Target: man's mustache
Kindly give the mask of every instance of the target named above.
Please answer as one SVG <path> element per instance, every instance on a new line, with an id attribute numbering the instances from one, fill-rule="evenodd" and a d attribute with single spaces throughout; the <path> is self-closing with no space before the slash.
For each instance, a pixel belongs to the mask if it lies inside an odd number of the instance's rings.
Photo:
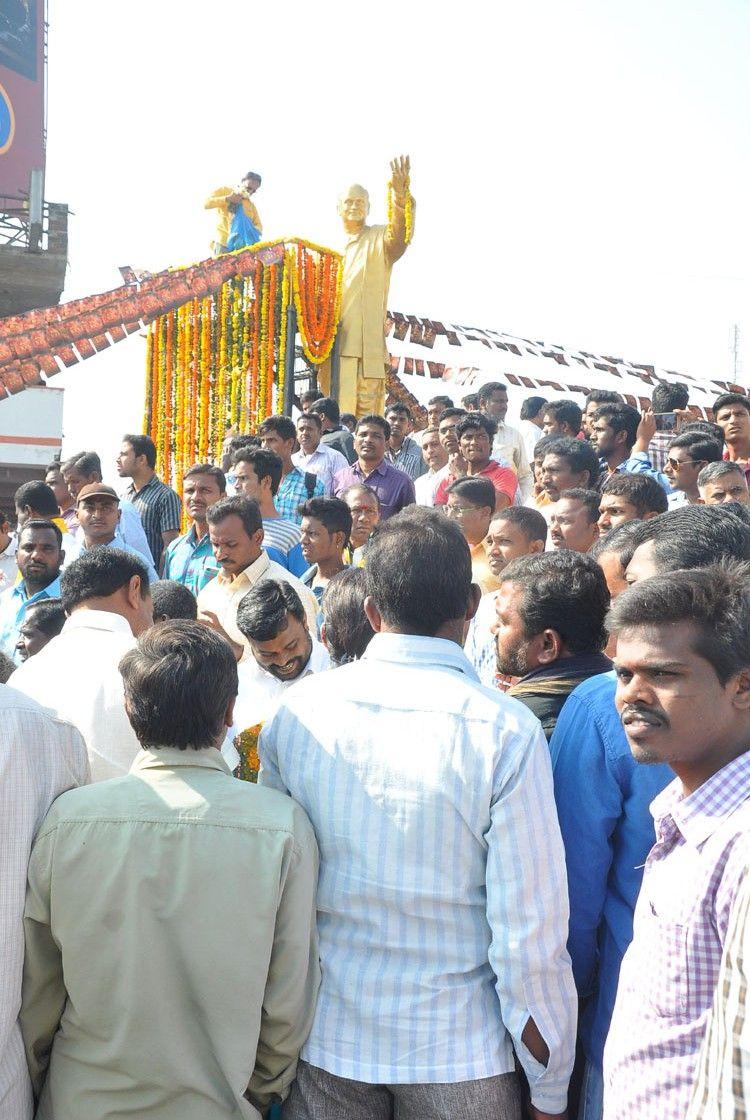
<path id="1" fill-rule="evenodd" d="M 669 720 L 664 712 L 650 708 L 644 705 L 628 705 L 621 710 L 620 717 L 623 726 L 627 727 L 629 723 L 636 722 L 645 722 L 654 726 L 670 727 Z"/>

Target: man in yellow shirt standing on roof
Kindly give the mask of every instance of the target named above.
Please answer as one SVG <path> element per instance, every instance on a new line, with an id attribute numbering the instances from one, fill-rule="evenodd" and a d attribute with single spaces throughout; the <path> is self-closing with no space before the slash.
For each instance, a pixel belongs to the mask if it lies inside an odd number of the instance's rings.
<path id="1" fill-rule="evenodd" d="M 261 177 L 258 173 L 250 171 L 244 176 L 239 187 L 220 187 L 209 196 L 205 203 L 205 209 L 215 209 L 219 210 L 216 238 L 212 245 L 215 257 L 227 252 L 234 248 L 240 248 L 240 245 L 230 245 L 233 218 L 240 206 L 249 220 L 257 229 L 258 239 L 262 233 L 262 224 L 257 210 L 251 199 L 261 184 Z"/>

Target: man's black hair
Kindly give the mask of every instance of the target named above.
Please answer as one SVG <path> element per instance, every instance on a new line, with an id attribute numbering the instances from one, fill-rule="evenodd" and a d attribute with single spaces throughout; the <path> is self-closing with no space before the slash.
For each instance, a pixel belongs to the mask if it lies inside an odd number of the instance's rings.
<path id="1" fill-rule="evenodd" d="M 282 477 L 283 463 L 279 455 L 271 450 L 258 446 L 241 448 L 233 454 L 233 466 L 243 461 L 250 465 L 260 484 L 266 476 L 271 479 L 271 493 L 273 497 L 277 494 Z"/>
<path id="2" fill-rule="evenodd" d="M 438 426 L 443 420 L 455 417 L 463 417 L 468 415 L 466 409 L 454 406 L 450 406 L 443 410 L 438 418 Z"/>
<path id="3" fill-rule="evenodd" d="M 21 485 L 15 492 L 14 498 L 15 506 L 20 510 L 29 508 L 42 517 L 59 517 L 59 507 L 53 491 L 45 482 L 37 480 L 32 480 Z"/>
<path id="4" fill-rule="evenodd" d="M 352 528 L 352 516 L 351 511 L 345 501 L 337 497 L 319 497 L 310 499 L 298 507 L 298 514 L 302 517 L 314 518 L 322 523 L 330 535 L 339 532 L 344 534 L 344 546 L 349 539 Z"/>
<path id="5" fill-rule="evenodd" d="M 605 621 L 610 599 L 606 581 L 599 565 L 588 555 L 568 550 L 557 550 L 517 558 L 511 561 L 498 576 L 501 583 L 511 582 L 522 591 L 519 612 L 526 637 L 530 639 L 548 629 L 555 631 L 572 654 L 600 653 L 608 643 Z"/>
<path id="6" fill-rule="evenodd" d="M 641 420 L 639 412 L 631 406 L 626 404 L 606 403 L 599 406 L 592 416 L 593 421 L 604 419 L 615 435 L 622 431 L 626 432 L 626 446 L 629 452 L 635 442 L 637 435 L 637 430 Z"/>
<path id="7" fill-rule="evenodd" d="M 224 472 L 218 467 L 210 463 L 196 463 L 189 468 L 185 473 L 183 477 L 183 482 L 189 478 L 201 475 L 208 476 L 214 479 L 221 493 L 224 493 L 226 489 L 226 478 Z"/>
<path id="8" fill-rule="evenodd" d="M 130 444 L 136 456 L 145 456 L 148 467 L 153 470 L 155 468 L 157 455 L 156 451 L 156 447 L 153 441 L 148 435 L 138 434 L 125 434 L 122 438 L 122 442 Z"/>
<path id="9" fill-rule="evenodd" d="M 696 570 L 673 570 L 636 583 L 615 600 L 608 618 L 609 632 L 616 634 L 635 628 L 688 623 L 695 629 L 691 650 L 711 664 L 721 684 L 725 685 L 735 675 L 750 666 L 750 564 L 729 562 L 712 564 Z"/>
<path id="10" fill-rule="evenodd" d="M 32 518 L 25 523 L 18 535 L 18 541 L 19 545 L 25 533 L 42 529 L 52 531 L 55 536 L 57 541 L 58 549 L 62 549 L 63 535 L 58 525 L 51 521 L 45 518 Z"/>
<path id="11" fill-rule="evenodd" d="M 261 437 L 271 432 L 277 434 L 283 441 L 296 440 L 296 426 L 293 420 L 287 416 L 273 415 L 264 419 L 258 428 L 258 433 Z"/>
<path id="12" fill-rule="evenodd" d="M 323 393 L 318 389 L 311 388 L 302 392 L 299 396 L 300 406 L 308 403 L 312 404 L 312 403 L 323 399 Z"/>
<path id="13" fill-rule="evenodd" d="M 363 605 L 368 590 L 364 568 L 349 568 L 338 573 L 331 578 L 324 591 L 322 603 L 325 643 L 333 662 L 338 666 L 361 658 L 374 634 Z"/>
<path id="14" fill-rule="evenodd" d="M 263 579 L 252 587 L 239 603 L 236 618 L 238 628 L 247 640 L 260 642 L 272 640 L 288 627 L 288 615 L 293 616 L 297 621 L 306 626 L 306 618 L 305 609 L 296 590 L 289 582 L 272 579 Z"/>
<path id="15" fill-rule="evenodd" d="M 366 572 L 367 592 L 385 623 L 407 634 L 434 636 L 445 623 L 464 618 L 470 601 L 472 578 L 471 558 L 468 545 L 458 526 L 438 510 L 412 506 L 384 522 L 368 545 Z"/>
<path id="16" fill-rule="evenodd" d="M 558 423 L 566 423 L 573 432 L 577 433 L 581 427 L 582 411 L 579 405 L 574 401 L 570 399 L 561 399 L 548 402 L 545 409 L 545 415 L 549 415 Z"/>
<path id="17" fill-rule="evenodd" d="M 311 404 L 310 410 L 324 416 L 333 424 L 337 426 L 340 425 L 340 409 L 337 401 L 330 397 L 320 397 Z"/>
<path id="18" fill-rule="evenodd" d="M 622 471 L 614 473 L 605 483 L 601 492 L 601 496 L 609 494 L 624 498 L 635 507 L 638 518 L 643 518 L 646 513 L 663 513 L 667 511 L 668 503 L 666 492 L 653 476 L 645 474 L 634 474 Z"/>
<path id="19" fill-rule="evenodd" d="M 613 390 L 593 389 L 586 394 L 586 407 L 592 402 L 600 405 L 613 403 L 616 404 L 625 404 L 624 400 L 621 394 Z"/>
<path id="20" fill-rule="evenodd" d="M 174 580 L 160 580 L 152 586 L 153 611 L 155 622 L 160 620 L 165 615 L 167 620 L 182 619 L 197 620 L 197 601 L 195 596 L 187 586 Z"/>
<path id="21" fill-rule="evenodd" d="M 688 431 L 682 433 L 671 440 L 668 446 L 668 452 L 675 448 L 680 448 L 689 450 L 694 461 L 704 461 L 708 463 L 720 461 L 723 455 L 723 447 L 712 438 L 705 436 L 703 432 Z"/>
<path id="22" fill-rule="evenodd" d="M 523 401 L 520 412 L 520 420 L 531 420 L 538 415 L 542 408 L 548 403 L 546 398 L 539 396 L 531 396 Z"/>
<path id="23" fill-rule="evenodd" d="M 588 523 L 592 524 L 598 522 L 599 512 L 600 496 L 598 492 L 587 488 L 579 487 L 574 487 L 562 491 L 560 494 L 560 500 L 565 499 L 569 499 L 581 502 L 586 507 Z"/>
<path id="24" fill-rule="evenodd" d="M 221 499 L 207 508 L 206 517 L 209 526 L 215 526 L 228 517 L 234 515 L 239 517 L 248 536 L 252 535 L 262 528 L 262 518 L 258 503 L 254 500 L 237 495 Z"/>
<path id="25" fill-rule="evenodd" d="M 139 638 L 137 646 L 126 653 L 119 666 L 124 683 L 126 712 L 137 738 L 144 748 L 176 747 L 183 750 L 219 746 L 229 705 L 237 694 L 238 684 L 237 662 L 227 641 L 205 625 L 191 620 L 179 619 L 152 626 Z"/>
<path id="26" fill-rule="evenodd" d="M 447 487 L 446 494 L 456 494 L 480 508 L 489 508 L 491 512 L 495 513 L 497 493 L 493 484 L 488 478 L 476 477 L 464 477 L 456 480 Z"/>
<path id="27" fill-rule="evenodd" d="M 35 626 L 50 639 L 60 634 L 66 621 L 66 614 L 60 598 L 39 599 L 27 608 L 24 618 L 28 620 L 33 612 L 33 621 Z"/>
<path id="28" fill-rule="evenodd" d="M 750 561 L 750 525 L 726 505 L 685 505 L 647 521 L 640 522 L 636 547 L 653 540 L 652 560 L 660 573 L 703 567 L 722 560 Z"/>
<path id="29" fill-rule="evenodd" d="M 588 472 L 588 488 L 594 488 L 598 479 L 600 471 L 599 459 L 590 444 L 586 441 L 571 437 L 556 437 L 545 449 L 545 456 L 554 455 L 567 461 L 571 471 L 577 473 Z"/>
<path id="30" fill-rule="evenodd" d="M 684 434 L 688 432 L 701 432 L 718 443 L 723 449 L 725 442 L 725 437 L 724 432 L 720 425 L 706 420 L 694 419 L 682 424 L 679 434 Z"/>
<path id="31" fill-rule="evenodd" d="M 78 473 L 85 477 L 90 477 L 97 474 L 99 481 L 102 477 L 101 458 L 95 451 L 85 451 L 75 455 L 70 458 L 63 464 L 63 468 L 75 469 Z"/>
<path id="32" fill-rule="evenodd" d="M 713 411 L 715 418 L 721 408 L 737 404 L 741 405 L 750 413 L 750 397 L 740 393 L 729 392 L 720 395 L 713 403 Z"/>
<path id="33" fill-rule="evenodd" d="M 634 520 L 623 524 L 611 530 L 597 540 L 589 551 L 588 555 L 597 560 L 604 554 L 615 554 L 623 570 L 627 567 L 640 540 L 640 528 L 643 523 L 639 520 Z"/>
<path id="34" fill-rule="evenodd" d="M 456 427 L 456 435 L 459 440 L 466 432 L 473 431 L 480 429 L 486 433 L 491 443 L 497 431 L 497 423 L 491 418 L 480 412 L 471 412 L 464 415 Z"/>
<path id="35" fill-rule="evenodd" d="M 412 420 L 412 412 L 408 405 L 401 401 L 397 401 L 386 406 L 385 412 L 386 418 L 389 413 L 394 412 L 398 414 L 406 416 L 410 420 Z"/>
<path id="36" fill-rule="evenodd" d="M 539 540 L 546 543 L 548 532 L 548 526 L 546 520 L 539 510 L 525 506 L 510 506 L 496 512 L 492 518 L 494 522 L 505 520 L 517 526 L 526 537 L 529 542 Z"/>
<path id="37" fill-rule="evenodd" d="M 376 414 L 369 414 L 360 418 L 357 422 L 355 434 L 359 432 L 360 428 L 366 425 L 379 427 L 383 431 L 386 441 L 390 439 L 391 431 L 390 425 L 383 416 Z"/>
<path id="38" fill-rule="evenodd" d="M 675 383 L 659 382 L 652 391 L 651 403 L 653 413 L 660 414 L 686 409 L 689 401 L 689 389 L 684 383 Z"/>
<path id="39" fill-rule="evenodd" d="M 310 421 L 316 426 L 319 431 L 322 431 L 322 418 L 320 413 L 310 410 L 302 413 L 297 418 L 296 423 L 298 426 L 301 421 Z"/>
<path id="40" fill-rule="evenodd" d="M 508 389 L 506 384 L 496 381 L 491 381 L 480 387 L 477 394 L 479 404 L 481 408 L 483 403 L 491 399 L 492 395 L 496 392 L 501 391 L 507 394 Z"/>
<path id="41" fill-rule="evenodd" d="M 140 576 L 140 596 L 145 599 L 149 592 L 149 578 L 145 563 L 134 554 L 115 548 L 97 546 L 87 550 L 62 571 L 60 578 L 62 604 L 67 614 L 88 600 L 109 597 L 128 584 L 135 575 Z"/>

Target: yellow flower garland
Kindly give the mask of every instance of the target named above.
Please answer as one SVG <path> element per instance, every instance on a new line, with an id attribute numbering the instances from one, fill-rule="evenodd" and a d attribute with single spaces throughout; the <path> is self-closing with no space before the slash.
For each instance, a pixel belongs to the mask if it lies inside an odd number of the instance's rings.
<path id="1" fill-rule="evenodd" d="M 413 200 L 409 190 L 410 184 L 408 176 L 405 183 L 406 195 L 404 206 L 405 242 L 407 246 L 411 243 L 413 232 Z M 388 186 L 387 203 L 387 215 L 388 225 L 392 228 L 394 219 L 394 200 L 395 194 L 393 183 L 389 182 Z"/>

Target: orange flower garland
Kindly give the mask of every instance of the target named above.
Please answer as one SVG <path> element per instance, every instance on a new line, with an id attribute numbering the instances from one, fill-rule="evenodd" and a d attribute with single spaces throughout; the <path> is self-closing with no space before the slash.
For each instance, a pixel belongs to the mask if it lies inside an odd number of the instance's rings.
<path id="1" fill-rule="evenodd" d="M 340 314 L 343 271 L 341 260 L 329 253 L 324 254 L 298 242 L 292 275 L 294 299 L 302 342 L 305 355 L 312 364 L 320 364 L 329 357 L 334 342 Z"/>

